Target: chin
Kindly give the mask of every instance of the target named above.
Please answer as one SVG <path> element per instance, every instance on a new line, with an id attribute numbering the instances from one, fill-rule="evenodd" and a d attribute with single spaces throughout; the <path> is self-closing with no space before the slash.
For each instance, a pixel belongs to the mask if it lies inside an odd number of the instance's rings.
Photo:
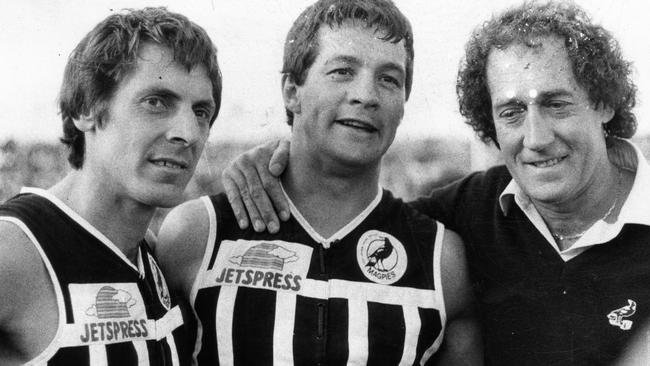
<path id="1" fill-rule="evenodd" d="M 558 189 L 557 185 L 556 187 L 538 187 L 532 190 L 528 194 L 529 198 L 535 201 L 547 203 L 561 202 L 566 196 L 566 193 L 562 190 Z"/>
<path id="2" fill-rule="evenodd" d="M 347 152 L 339 155 L 341 161 L 342 161 L 349 165 L 354 165 L 362 167 L 376 164 L 381 161 L 381 155 L 373 151 L 372 153 L 362 152 L 353 153 Z"/>
<path id="3" fill-rule="evenodd" d="M 180 189 L 177 187 L 168 187 L 164 186 L 162 187 L 158 187 L 142 192 L 138 200 L 143 204 L 151 207 L 170 208 L 176 206 L 184 201 L 184 189 Z"/>

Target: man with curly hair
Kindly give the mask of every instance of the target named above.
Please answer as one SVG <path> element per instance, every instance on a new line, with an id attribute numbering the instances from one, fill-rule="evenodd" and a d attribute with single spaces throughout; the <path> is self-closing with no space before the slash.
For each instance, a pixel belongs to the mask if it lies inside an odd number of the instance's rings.
<path id="1" fill-rule="evenodd" d="M 179 366 L 190 359 L 183 356 L 182 316 L 175 300 L 171 298 L 163 276 L 153 255 L 153 236 L 147 229 L 157 207 L 169 207 L 180 203 L 218 112 L 221 99 L 221 78 L 214 44 L 203 29 L 182 15 L 160 8 L 146 8 L 113 13 L 91 30 L 71 53 L 65 70 L 60 96 L 60 106 L 64 132 L 63 142 L 70 148 L 69 161 L 73 169 L 50 189 L 27 188 L 0 207 L 0 365 L 132 365 Z"/>
<path id="2" fill-rule="evenodd" d="M 460 233 L 466 245 L 470 271 L 479 302 L 488 365 L 604 365 L 613 363 L 641 331 L 650 314 L 650 291 L 646 290 L 650 275 L 650 217 L 647 213 L 650 197 L 643 191 L 650 182 L 650 169 L 639 149 L 628 140 L 635 132 L 635 87 L 631 79 L 631 64 L 623 59 L 617 42 L 606 29 L 593 23 L 582 9 L 571 3 L 526 3 L 497 15 L 476 29 L 468 43 L 456 86 L 462 115 L 484 141 L 494 141 L 505 164 L 472 174 L 413 203 L 417 209 Z M 252 160 L 269 161 L 269 148 L 243 157 L 225 175 L 227 186 L 242 185 L 242 177 L 260 176 L 266 187 L 273 187 L 266 168 L 252 174 Z M 255 203 L 268 224 L 269 210 L 259 198 Z M 230 191 L 232 202 L 243 212 L 239 193 Z M 286 204 L 271 194 L 274 205 L 282 210 Z M 246 183 L 250 188 L 262 183 L 256 181 Z M 250 197 L 242 197 L 250 205 Z"/>

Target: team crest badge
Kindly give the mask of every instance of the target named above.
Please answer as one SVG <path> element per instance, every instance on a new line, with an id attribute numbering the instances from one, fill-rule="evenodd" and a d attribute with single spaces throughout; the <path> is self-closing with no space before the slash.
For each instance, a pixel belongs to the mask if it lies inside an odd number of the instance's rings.
<path id="1" fill-rule="evenodd" d="M 151 270 L 152 270 L 154 282 L 155 282 L 158 296 L 161 303 L 167 310 L 170 310 L 171 304 L 170 296 L 167 285 L 162 273 L 155 260 L 149 253 L 148 258 Z"/>
<path id="2" fill-rule="evenodd" d="M 401 242 L 391 235 L 377 230 L 371 230 L 363 234 L 359 240 L 357 247 L 357 257 L 358 263 L 362 271 L 367 278 L 376 283 L 385 284 L 392 284 L 399 280 L 405 273 L 407 266 L 407 258 L 405 249 Z"/>
<path id="3" fill-rule="evenodd" d="M 634 322 L 623 318 L 628 318 L 635 314 L 636 310 L 636 302 L 632 300 L 628 299 L 628 305 L 612 311 L 607 316 L 611 325 L 616 326 L 623 330 L 630 330 Z"/>

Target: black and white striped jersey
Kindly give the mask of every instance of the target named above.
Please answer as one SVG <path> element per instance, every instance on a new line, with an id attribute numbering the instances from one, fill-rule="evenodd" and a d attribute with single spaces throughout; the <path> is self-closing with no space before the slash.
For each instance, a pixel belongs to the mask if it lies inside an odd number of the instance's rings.
<path id="1" fill-rule="evenodd" d="M 23 189 L 22 193 L 0 206 L 0 220 L 11 222 L 19 227 L 37 248 L 48 271 L 57 298 L 59 323 L 55 337 L 44 351 L 27 365 L 124 366 L 180 366 L 177 344 L 182 318 L 178 307 L 172 304 L 164 279 L 146 241 L 142 239 L 138 251 L 138 267 L 131 263 L 111 241 L 61 201 L 47 192 L 39 189 Z"/>
<path id="2" fill-rule="evenodd" d="M 330 238 L 324 238 L 317 234 L 292 204 L 292 217 L 277 234 L 257 233 L 252 230 L 239 230 L 225 196 L 202 197 L 210 218 L 210 232 L 202 264 L 192 291 L 191 302 L 200 320 L 194 358 L 202 365 L 402 365 L 425 364 L 440 345 L 445 325 L 444 301 L 440 283 L 440 256 L 443 232 L 442 225 L 416 213 L 386 191 L 380 191 L 375 200 L 355 219 Z"/>

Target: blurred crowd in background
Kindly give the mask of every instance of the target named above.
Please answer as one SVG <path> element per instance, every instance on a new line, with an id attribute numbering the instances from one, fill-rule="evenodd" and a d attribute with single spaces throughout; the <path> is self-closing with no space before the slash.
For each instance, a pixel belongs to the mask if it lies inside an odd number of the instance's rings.
<path id="1" fill-rule="evenodd" d="M 406 200 L 427 194 L 431 190 L 461 177 L 474 170 L 484 169 L 499 162 L 495 148 L 486 148 L 479 142 L 460 138 L 438 137 L 428 137 L 415 140 L 407 139 L 397 140 L 384 157 L 382 170 L 381 185 Z M 50 143 L 9 140 L 0 141 L 0 201 L 4 201 L 18 193 L 23 186 L 48 188 L 65 175 L 69 168 L 66 147 L 55 141 Z M 206 194 L 218 193 L 223 190 L 219 174 L 232 159 L 258 142 L 230 141 L 209 141 L 194 176 L 185 193 L 187 200 Z M 650 136 L 634 137 L 646 156 L 650 158 Z M 153 223 L 154 230 L 167 212 L 161 209 Z"/>

